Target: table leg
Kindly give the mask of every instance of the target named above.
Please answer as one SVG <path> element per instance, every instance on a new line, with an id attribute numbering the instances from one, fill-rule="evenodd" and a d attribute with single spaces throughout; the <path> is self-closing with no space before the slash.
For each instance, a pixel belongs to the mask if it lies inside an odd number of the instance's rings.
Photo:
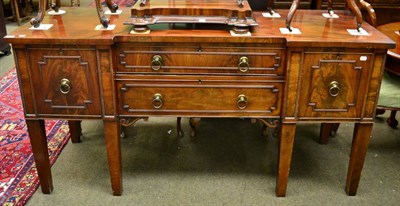
<path id="1" fill-rule="evenodd" d="M 104 120 L 104 129 L 106 145 L 108 161 L 109 163 L 109 170 L 111 182 L 113 193 L 113 195 L 118 196 L 122 195 L 122 177 L 121 156 L 120 133 L 120 128 L 119 121 L 115 120 L 111 121 Z"/>
<path id="2" fill-rule="evenodd" d="M 74 120 L 68 120 L 68 122 L 70 134 L 71 139 L 72 143 L 77 143 L 81 142 L 81 139 L 80 139 L 82 132 L 81 126 L 81 122 L 79 119 L 78 121 Z"/>
<path id="3" fill-rule="evenodd" d="M 335 136 L 340 124 L 338 123 L 321 123 L 320 138 L 319 143 L 322 144 L 327 144 L 330 136 L 334 137 Z"/>
<path id="4" fill-rule="evenodd" d="M 276 189 L 276 196 L 279 197 L 283 197 L 286 195 L 286 191 L 288 179 L 290 168 L 291 160 L 292 156 L 293 146 L 295 135 L 296 124 L 294 123 L 282 123 L 280 128 L 279 141 L 279 148 L 278 165 L 278 169 Z"/>
<path id="5" fill-rule="evenodd" d="M 348 170 L 347 177 L 346 186 L 345 190 L 348 195 L 352 196 L 356 195 L 357 190 L 366 154 L 370 138 L 373 125 L 373 123 L 356 123 L 355 125 L 352 145 Z"/>
<path id="6" fill-rule="evenodd" d="M 43 193 L 49 194 L 53 191 L 53 187 L 51 170 L 47 142 L 45 128 L 44 120 L 26 120 L 29 135 L 33 153 L 35 161 L 40 182 L 41 188 Z"/>

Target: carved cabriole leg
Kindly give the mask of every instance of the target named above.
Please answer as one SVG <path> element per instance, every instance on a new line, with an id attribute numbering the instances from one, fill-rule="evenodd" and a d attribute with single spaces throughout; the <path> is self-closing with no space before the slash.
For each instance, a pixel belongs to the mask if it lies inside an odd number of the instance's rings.
<path id="1" fill-rule="evenodd" d="M 377 26 L 376 14 L 374 10 L 371 5 L 367 2 L 363 0 L 358 0 L 360 1 L 357 1 L 359 5 L 359 7 L 365 9 L 367 11 L 369 20 L 370 20 L 369 22 L 373 27 L 377 27 L 378 25 Z"/>
<path id="2" fill-rule="evenodd" d="M 70 131 L 71 139 L 72 143 L 77 143 L 81 142 L 81 140 L 80 138 L 82 134 L 81 123 L 81 121 L 79 120 L 68 120 L 69 130 Z"/>
<path id="3" fill-rule="evenodd" d="M 110 0 L 105 0 L 107 6 L 112 13 L 115 13 L 118 9 L 118 5 L 117 5 Z"/>
<path id="4" fill-rule="evenodd" d="M 181 127 L 181 117 L 177 117 L 177 132 L 179 137 L 183 137 L 184 135 L 183 131 Z"/>
<path id="5" fill-rule="evenodd" d="M 42 21 L 44 17 L 46 9 L 47 4 L 47 0 L 39 0 L 38 8 L 38 12 L 36 17 L 32 18 L 30 21 L 31 25 L 32 25 L 36 28 L 40 26 L 40 24 Z"/>
<path id="6" fill-rule="evenodd" d="M 294 123 L 281 123 L 279 138 L 279 144 L 278 167 L 277 177 L 276 190 L 276 196 L 279 197 L 284 197 L 286 194 L 288 179 L 290 168 L 291 160 L 292 156 L 293 146 L 295 135 L 296 124 Z"/>
<path id="7" fill-rule="evenodd" d="M 34 157 L 41 186 L 42 192 L 46 194 L 50 194 L 53 190 L 52 176 L 50 166 L 50 162 L 49 158 L 47 142 L 45 130 L 44 120 L 26 120 L 29 135 L 33 153 Z"/>
<path id="8" fill-rule="evenodd" d="M 104 131 L 106 144 L 107 154 L 109 166 L 109 170 L 111 182 L 113 193 L 113 195 L 118 196 L 122 195 L 122 177 L 121 156 L 120 133 L 120 126 L 119 121 L 115 120 L 103 120 L 104 126 Z"/>
<path id="9" fill-rule="evenodd" d="M 352 196 L 356 195 L 357 190 L 366 154 L 370 138 L 373 125 L 373 123 L 356 123 L 354 130 L 352 146 L 351 151 L 347 176 L 346 186 L 345 190 L 348 195 Z"/>
<path id="10" fill-rule="evenodd" d="M 200 118 L 196 118 L 190 117 L 189 122 L 191 129 L 191 131 L 190 136 L 193 137 L 196 135 L 196 125 L 198 125 L 201 119 Z"/>
<path id="11" fill-rule="evenodd" d="M 327 3 L 328 3 L 327 8 L 329 14 L 333 14 L 334 13 L 333 10 L 333 0 L 328 0 Z"/>
<path id="12" fill-rule="evenodd" d="M 300 5 L 300 0 L 293 0 L 292 4 L 288 13 L 288 16 L 286 20 L 286 25 L 287 29 L 291 32 L 292 31 L 291 26 L 290 26 L 293 19 L 294 15 L 297 10 L 297 9 Z"/>
<path id="13" fill-rule="evenodd" d="M 100 23 L 104 26 L 102 27 L 107 28 L 109 23 L 109 20 L 106 16 L 105 18 L 104 12 L 101 5 L 100 0 L 95 0 L 97 11 L 98 16 Z"/>
<path id="14" fill-rule="evenodd" d="M 396 119 L 396 114 L 397 110 L 392 110 L 390 114 L 390 116 L 387 120 L 388 125 L 393 128 L 396 128 L 398 124 L 398 121 Z"/>
<path id="15" fill-rule="evenodd" d="M 375 116 L 379 115 L 384 114 L 386 110 L 384 109 L 376 109 L 376 113 Z"/>
<path id="16" fill-rule="evenodd" d="M 356 17 L 357 23 L 357 29 L 359 32 L 361 27 L 362 21 L 363 21 L 361 12 L 359 8 L 355 2 L 355 0 L 346 0 L 347 2 L 347 4 L 350 9 Z"/>
<path id="17" fill-rule="evenodd" d="M 275 1 L 276 0 L 268 0 L 267 3 L 267 12 L 270 13 L 271 16 L 275 13 L 273 9 Z"/>
<path id="18" fill-rule="evenodd" d="M 51 4 L 50 6 L 57 14 L 59 11 L 60 6 L 61 8 L 61 4 L 60 0 L 51 0 Z"/>

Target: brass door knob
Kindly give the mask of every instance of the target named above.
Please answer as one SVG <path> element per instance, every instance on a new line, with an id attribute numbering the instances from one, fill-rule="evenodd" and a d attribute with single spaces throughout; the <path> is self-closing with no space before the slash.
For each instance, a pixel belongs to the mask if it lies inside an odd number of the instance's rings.
<path id="1" fill-rule="evenodd" d="M 248 71 L 249 69 L 249 59 L 246 57 L 242 57 L 239 59 L 238 68 L 239 70 L 244 73 Z"/>
<path id="2" fill-rule="evenodd" d="M 61 78 L 60 85 L 60 92 L 63 94 L 67 94 L 69 93 L 71 89 L 70 82 L 68 79 L 64 78 L 62 80 Z"/>
<path id="3" fill-rule="evenodd" d="M 333 97 L 338 96 L 338 95 L 340 91 L 339 83 L 336 81 L 332 81 L 329 86 L 329 95 Z"/>
<path id="4" fill-rule="evenodd" d="M 242 94 L 238 96 L 237 101 L 237 107 L 242 110 L 246 108 L 247 106 L 248 101 L 246 96 L 243 94 Z"/>
<path id="5" fill-rule="evenodd" d="M 158 109 L 162 107 L 163 105 L 162 95 L 158 93 L 156 93 L 155 95 L 154 93 L 152 104 L 153 102 L 153 108 Z"/>
<path id="6" fill-rule="evenodd" d="M 159 71 L 157 70 L 161 69 L 163 59 L 162 58 L 160 55 L 154 55 L 152 58 L 151 67 L 154 71 Z"/>

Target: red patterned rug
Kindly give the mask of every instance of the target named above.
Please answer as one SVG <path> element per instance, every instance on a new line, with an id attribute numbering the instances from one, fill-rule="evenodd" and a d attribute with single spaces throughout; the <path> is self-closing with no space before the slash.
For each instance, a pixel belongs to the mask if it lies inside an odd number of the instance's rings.
<path id="1" fill-rule="evenodd" d="M 0 163 L 0 205 L 24 205 L 38 188 L 39 182 L 33 156 L 31 150 L 30 142 L 24 118 L 22 105 L 18 82 L 15 69 L 14 69 L 0 79 Z M 46 121 L 46 130 L 51 164 L 53 164 L 69 140 L 68 126 L 66 121 L 53 121 Z"/>

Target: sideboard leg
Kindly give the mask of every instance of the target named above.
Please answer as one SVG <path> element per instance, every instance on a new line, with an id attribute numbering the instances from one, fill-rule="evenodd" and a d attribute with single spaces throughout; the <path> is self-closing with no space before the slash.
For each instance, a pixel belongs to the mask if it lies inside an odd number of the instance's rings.
<path id="1" fill-rule="evenodd" d="M 33 153 L 35 161 L 40 182 L 41 188 L 43 193 L 49 194 L 53 191 L 53 187 L 51 170 L 49 158 L 47 142 L 45 128 L 44 120 L 26 120 L 28 130 Z"/>
<path id="2" fill-rule="evenodd" d="M 77 143 L 81 142 L 81 138 L 80 138 L 82 134 L 81 123 L 81 121 L 79 120 L 68 120 L 68 122 L 71 140 L 72 143 Z"/>
<path id="3" fill-rule="evenodd" d="M 122 195 L 122 177 L 121 156 L 120 133 L 120 128 L 119 121 L 115 120 L 111 121 L 104 120 L 104 131 L 106 144 L 107 154 L 109 165 L 109 170 L 111 182 L 113 193 L 113 195 L 118 196 Z"/>
<path id="4" fill-rule="evenodd" d="M 327 144 L 329 139 L 330 133 L 332 126 L 332 124 L 330 123 L 321 123 L 320 136 L 319 143 L 322 144 Z"/>
<path id="5" fill-rule="evenodd" d="M 356 194 L 363 166 L 370 138 L 373 125 L 373 123 L 365 123 L 367 124 L 356 123 L 355 125 L 352 145 L 348 170 L 347 177 L 346 186 L 345 190 L 347 194 L 351 196 L 355 196 Z"/>
<path id="6" fill-rule="evenodd" d="M 290 168 L 291 160 L 292 156 L 293 146 L 295 135 L 296 124 L 294 123 L 282 123 L 280 128 L 279 141 L 279 148 L 278 165 L 278 169 L 276 189 L 276 196 L 278 197 L 282 197 L 286 196 L 286 191 L 288 179 Z"/>
<path id="7" fill-rule="evenodd" d="M 327 144 L 330 136 L 333 137 L 335 136 L 340 124 L 338 123 L 321 123 L 320 138 L 319 143 L 322 144 Z"/>

